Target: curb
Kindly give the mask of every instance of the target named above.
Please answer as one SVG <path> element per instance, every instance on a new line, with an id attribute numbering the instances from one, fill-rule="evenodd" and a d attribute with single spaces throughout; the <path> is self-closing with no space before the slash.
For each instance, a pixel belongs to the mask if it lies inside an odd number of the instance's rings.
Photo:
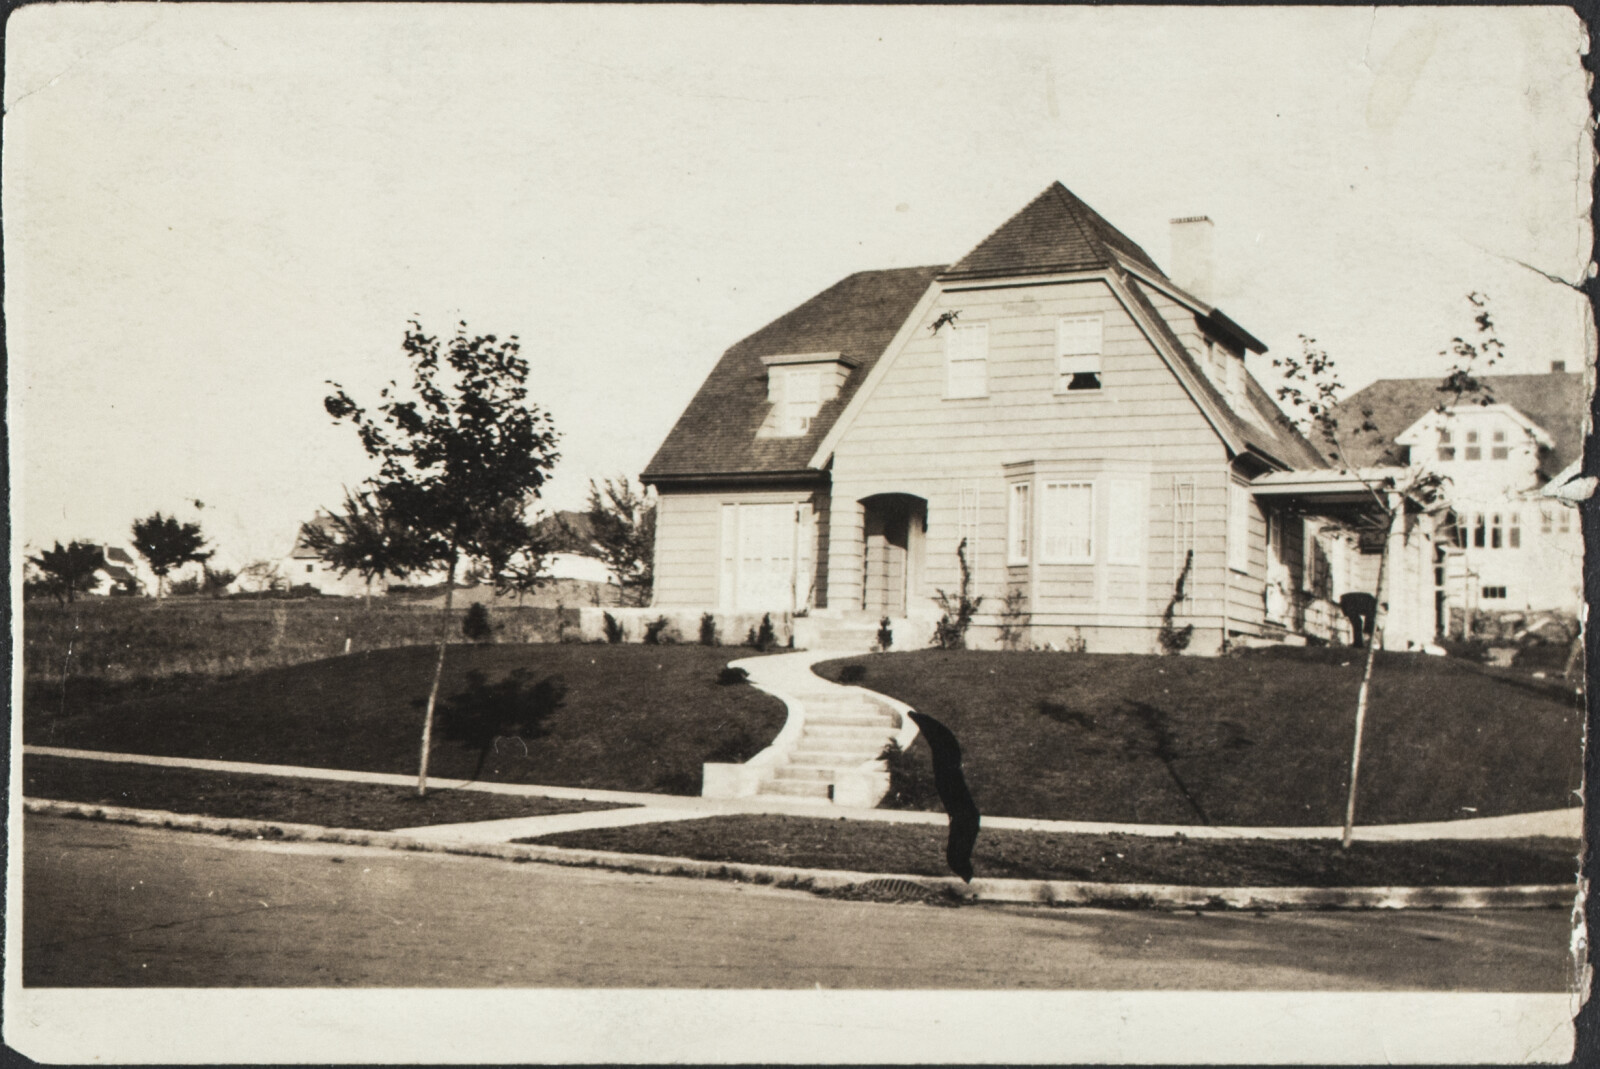
<path id="1" fill-rule="evenodd" d="M 1524 885 L 1504 887 L 1207 887 L 1149 884 L 1114 884 L 1059 880 L 975 879 L 968 885 L 952 877 L 880 874 L 632 854 L 526 844 L 455 843 L 387 832 L 236 818 L 220 818 L 121 807 L 24 798 L 24 810 L 29 813 L 292 842 L 319 842 L 595 868 L 652 875 L 723 879 L 819 892 L 834 892 L 885 884 L 963 901 L 1075 907 L 1166 909 L 1170 910 L 1509 909 L 1572 908 L 1580 899 L 1577 885 Z"/>

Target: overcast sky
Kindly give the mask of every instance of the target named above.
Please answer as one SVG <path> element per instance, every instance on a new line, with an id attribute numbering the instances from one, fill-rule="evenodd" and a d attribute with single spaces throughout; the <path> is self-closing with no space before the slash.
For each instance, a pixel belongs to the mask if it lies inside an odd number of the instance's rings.
<path id="1" fill-rule="evenodd" d="M 1586 308 L 1578 294 L 1515 263 L 1578 280 L 1586 264 L 1589 157 L 1579 21 L 1567 9 L 1060 9 L 181 5 L 30 6 L 8 23 L 3 207 L 16 536 L 35 545 L 73 538 L 127 543 L 130 520 L 158 509 L 201 521 L 227 564 L 286 553 L 297 524 L 371 471 L 349 428 L 332 426 L 320 404 L 331 378 L 363 400 L 405 369 L 399 345 L 408 316 L 441 333 L 462 318 L 477 332 L 521 335 L 536 397 L 565 433 L 551 507 L 580 506 L 589 477 L 639 472 L 724 348 L 854 270 L 951 262 L 1058 179 L 1167 265 L 1171 217 L 1206 213 L 1216 221 L 1217 304 L 1279 353 L 1310 333 L 1335 356 L 1351 389 L 1381 376 L 1443 374 L 1439 350 L 1470 325 L 1466 292 L 1489 293 L 1515 372 L 1584 364 Z"/>

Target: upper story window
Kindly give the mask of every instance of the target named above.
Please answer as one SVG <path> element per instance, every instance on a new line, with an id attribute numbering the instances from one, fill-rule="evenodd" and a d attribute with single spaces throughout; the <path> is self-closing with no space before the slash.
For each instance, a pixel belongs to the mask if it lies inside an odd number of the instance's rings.
<path id="1" fill-rule="evenodd" d="M 757 433 L 759 437 L 799 437 L 810 432 L 823 405 L 837 395 L 853 364 L 838 353 L 805 353 L 767 356 L 760 358 L 767 368 L 767 399 L 772 407 Z"/>
<path id="2" fill-rule="evenodd" d="M 1057 393 L 1084 390 L 1097 390 L 1101 388 L 1103 333 L 1102 317 L 1098 315 L 1063 317 L 1057 324 Z"/>
<path id="3" fill-rule="evenodd" d="M 1482 460 L 1482 450 L 1479 444 L 1479 432 L 1475 430 L 1467 430 L 1465 434 L 1466 445 L 1464 459 L 1468 461 Z"/>
<path id="4" fill-rule="evenodd" d="M 1494 430 L 1492 434 L 1491 460 L 1506 460 L 1509 456 L 1509 448 L 1506 443 L 1507 437 L 1505 430 Z"/>
<path id="5" fill-rule="evenodd" d="M 1441 428 L 1438 433 L 1439 446 L 1437 455 L 1440 461 L 1452 461 L 1456 459 L 1456 450 L 1449 430 Z"/>
<path id="6" fill-rule="evenodd" d="M 946 398 L 979 398 L 987 396 L 988 326 L 981 324 L 952 325 L 945 337 L 947 376 Z"/>

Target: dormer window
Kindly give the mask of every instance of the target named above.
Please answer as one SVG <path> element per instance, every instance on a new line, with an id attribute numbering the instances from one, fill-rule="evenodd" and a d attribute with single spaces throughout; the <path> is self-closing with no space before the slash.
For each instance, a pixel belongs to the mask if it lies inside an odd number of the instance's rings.
<path id="1" fill-rule="evenodd" d="M 1509 448 L 1506 443 L 1507 437 L 1505 430 L 1494 430 L 1492 434 L 1491 460 L 1505 460 L 1509 458 Z"/>
<path id="2" fill-rule="evenodd" d="M 1479 432 L 1475 430 L 1469 430 L 1465 432 L 1466 441 L 1465 459 L 1469 461 L 1482 460 L 1482 450 L 1479 444 Z"/>
<path id="3" fill-rule="evenodd" d="M 842 384 L 849 375 L 852 364 L 837 353 L 811 353 L 768 356 L 761 359 L 767 367 L 767 397 L 770 407 L 767 417 L 758 431 L 758 437 L 800 437 L 810 432 L 824 403 L 837 395 Z"/>
<path id="4" fill-rule="evenodd" d="M 1456 457 L 1456 449 L 1452 441 L 1450 430 L 1441 428 L 1438 433 L 1438 449 L 1437 456 L 1440 461 L 1453 461 Z"/>
<path id="5" fill-rule="evenodd" d="M 1057 381 L 1055 393 L 1085 390 L 1097 390 L 1101 388 L 1103 325 L 1100 315 L 1065 317 L 1058 321 L 1057 336 Z"/>

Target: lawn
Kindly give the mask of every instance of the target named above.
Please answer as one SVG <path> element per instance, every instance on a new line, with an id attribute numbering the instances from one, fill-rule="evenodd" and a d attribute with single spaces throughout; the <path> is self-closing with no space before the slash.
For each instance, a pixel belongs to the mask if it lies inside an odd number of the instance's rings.
<path id="1" fill-rule="evenodd" d="M 781 702 L 747 685 L 718 685 L 717 675 L 734 651 L 694 646 L 561 645 L 452 645 L 447 659 L 431 771 L 441 777 L 698 795 L 703 761 L 745 761 L 771 742 L 786 719 Z M 180 693 L 111 702 L 67 694 L 66 704 L 29 702 L 24 713 L 24 740 L 30 744 L 399 773 L 415 772 L 423 709 L 436 656 L 431 646 L 372 651 L 242 675 Z"/>
<path id="2" fill-rule="evenodd" d="M 1355 843 L 1346 851 L 1334 840 L 1213 840 L 1111 835 L 1078 835 L 988 829 L 981 832 L 973 855 L 978 877 L 1079 880 L 1108 883 L 1162 883 L 1195 886 L 1491 886 L 1575 883 L 1578 842 L 1555 839 L 1435 841 L 1400 843 Z M 806 817 L 740 815 L 652 825 L 597 829 L 520 840 L 544 845 L 685 857 L 721 863 L 735 862 L 923 876 L 950 876 L 944 857 L 946 828 L 936 825 L 907 825 Z"/>
<path id="3" fill-rule="evenodd" d="M 1304 826 L 1342 823 L 1361 657 L 1349 649 L 1265 649 L 1217 658 L 934 650 L 876 655 L 820 664 L 818 674 L 837 681 L 842 671 L 866 687 L 894 696 L 948 724 L 962 743 L 967 781 L 982 812 L 994 815 L 1129 822 Z M 1582 699 L 1559 682 L 1515 678 L 1448 658 L 1380 653 L 1375 671 L 1363 750 L 1357 821 L 1369 824 L 1456 819 L 1574 806 L 1581 779 Z M 927 768 L 931 758 L 920 738 L 907 755 L 909 768 Z M 912 806 L 938 809 L 929 792 L 912 790 Z"/>
<path id="4" fill-rule="evenodd" d="M 23 792 L 26 797 L 210 816 L 378 830 L 619 808 L 613 804 L 497 794 L 474 790 L 436 787 L 420 798 L 413 787 L 405 787 L 169 768 L 26 754 L 23 767 Z"/>

